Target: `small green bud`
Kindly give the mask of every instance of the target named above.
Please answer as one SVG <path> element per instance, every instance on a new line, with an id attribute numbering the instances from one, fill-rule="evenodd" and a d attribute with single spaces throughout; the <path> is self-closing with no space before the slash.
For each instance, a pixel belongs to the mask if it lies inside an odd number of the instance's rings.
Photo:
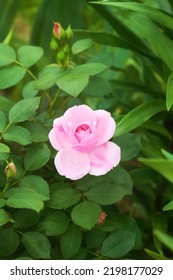
<path id="1" fill-rule="evenodd" d="M 58 49 L 58 45 L 55 39 L 52 38 L 51 42 L 50 43 L 50 49 L 54 51 L 57 51 Z"/>
<path id="2" fill-rule="evenodd" d="M 68 40 L 70 40 L 73 36 L 73 34 L 70 24 L 67 29 L 65 31 L 65 35 Z"/>
<path id="3" fill-rule="evenodd" d="M 62 63 L 66 57 L 66 56 L 62 50 L 59 50 L 57 54 L 57 58 L 58 62 L 61 62 Z"/>
<path id="4" fill-rule="evenodd" d="M 67 44 L 63 47 L 63 51 L 65 54 L 69 54 L 70 50 L 69 44 L 68 46 Z"/>
<path id="5" fill-rule="evenodd" d="M 12 178 L 16 175 L 16 168 L 13 162 L 10 163 L 9 162 L 4 171 L 5 176 L 6 174 L 7 179 Z"/>

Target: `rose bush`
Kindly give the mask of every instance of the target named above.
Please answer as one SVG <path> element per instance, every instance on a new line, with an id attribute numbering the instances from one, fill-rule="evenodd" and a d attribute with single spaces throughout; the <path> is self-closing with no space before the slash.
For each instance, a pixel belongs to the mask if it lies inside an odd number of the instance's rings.
<path id="1" fill-rule="evenodd" d="M 115 132 L 116 125 L 114 120 L 111 116 L 110 113 L 104 110 L 98 110 L 94 111 L 89 107 L 85 105 L 78 105 L 80 106 L 75 106 L 67 110 L 63 116 L 54 120 L 53 127 L 49 134 L 50 141 L 54 149 L 58 151 L 58 153 L 55 158 L 55 166 L 60 175 L 63 175 L 68 178 L 74 180 L 80 179 L 88 173 L 97 176 L 105 174 L 118 164 L 120 160 L 120 147 L 114 143 L 109 141 Z"/>

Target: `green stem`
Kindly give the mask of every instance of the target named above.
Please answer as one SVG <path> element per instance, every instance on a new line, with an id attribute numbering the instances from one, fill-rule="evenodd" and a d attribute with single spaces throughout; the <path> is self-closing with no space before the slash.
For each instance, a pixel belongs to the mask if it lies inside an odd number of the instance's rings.
<path id="1" fill-rule="evenodd" d="M 52 116 L 53 110 L 56 104 L 61 92 L 61 89 L 59 88 L 57 93 L 54 98 L 50 104 L 49 113 L 50 116 Z"/>
<path id="2" fill-rule="evenodd" d="M 103 256 L 96 253 L 92 251 L 88 250 L 87 249 L 88 253 L 89 253 L 100 259 L 105 260 L 110 260 L 108 258 L 104 257 Z"/>
<path id="3" fill-rule="evenodd" d="M 1 134 L 0 138 L 0 142 L 3 137 L 3 135 L 8 129 L 11 125 L 11 123 L 9 123 Z"/>
<path id="4" fill-rule="evenodd" d="M 7 182 L 4 188 L 0 194 L 0 197 L 4 196 L 3 195 L 8 189 L 10 185 L 10 181 L 7 181 Z"/>

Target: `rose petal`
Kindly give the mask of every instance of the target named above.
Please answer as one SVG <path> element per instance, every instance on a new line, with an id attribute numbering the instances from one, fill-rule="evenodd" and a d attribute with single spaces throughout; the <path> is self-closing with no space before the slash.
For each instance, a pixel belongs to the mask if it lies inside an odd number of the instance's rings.
<path id="1" fill-rule="evenodd" d="M 67 147 L 71 147 L 72 145 L 69 138 L 65 132 L 62 126 L 62 118 L 64 117 L 62 117 L 54 120 L 53 128 L 52 129 L 49 133 L 48 137 L 49 137 L 50 142 L 54 149 L 59 151 L 59 150 Z"/>
<path id="2" fill-rule="evenodd" d="M 90 161 L 88 156 L 86 153 L 82 153 L 73 149 L 67 148 L 68 149 L 61 150 L 58 153 L 55 158 L 55 165 L 57 170 L 60 175 L 63 175 L 68 178 L 72 180 L 76 180 L 81 178 L 87 174 L 89 172 L 90 168 Z"/>
<path id="3" fill-rule="evenodd" d="M 94 123 L 97 121 L 97 118 L 94 111 L 89 107 L 85 105 L 77 105 L 79 106 L 74 106 L 68 109 L 65 113 L 63 117 L 63 127 L 66 132 L 69 133 L 69 131 L 73 132 L 73 135 L 79 125 L 87 124 L 91 129 L 92 131 Z"/>
<path id="4" fill-rule="evenodd" d="M 108 142 L 100 146 L 96 147 L 88 154 L 90 159 L 91 165 L 90 171 L 89 174 L 97 176 L 106 174 L 109 171 L 114 167 L 120 162 L 120 147 L 114 143 L 112 142 Z"/>

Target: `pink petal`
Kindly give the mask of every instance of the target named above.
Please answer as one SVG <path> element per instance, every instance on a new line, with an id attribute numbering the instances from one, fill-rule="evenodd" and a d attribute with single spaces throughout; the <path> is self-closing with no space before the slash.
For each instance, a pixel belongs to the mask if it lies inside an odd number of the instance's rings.
<path id="1" fill-rule="evenodd" d="M 96 138 L 98 138 L 97 146 L 105 143 L 109 140 L 111 139 L 115 132 L 116 124 L 113 118 L 112 118 L 110 113 L 104 110 L 97 110 L 95 111 L 97 118 L 97 122 L 94 133 Z"/>
<path id="2" fill-rule="evenodd" d="M 81 178 L 87 174 L 89 172 L 90 168 L 90 161 L 88 156 L 86 153 L 82 153 L 73 149 L 67 148 L 68 149 L 61 150 L 58 153 L 55 158 L 55 165 L 57 170 L 60 175 L 63 175 L 68 178 L 72 180 L 76 180 Z"/>
<path id="3" fill-rule="evenodd" d="M 52 129 L 49 133 L 49 138 L 50 142 L 54 149 L 59 151 L 61 149 L 72 146 L 72 145 L 67 134 L 65 132 L 62 126 L 62 117 L 54 120 L 53 128 Z"/>
<path id="4" fill-rule="evenodd" d="M 94 111 L 89 107 L 85 105 L 77 105 L 79 106 L 74 106 L 68 109 L 65 113 L 63 117 L 63 127 L 65 131 L 69 133 L 69 131 L 73 132 L 74 135 L 75 131 L 79 125 L 86 124 L 91 128 L 92 131 L 93 127 L 93 124 L 96 122 L 97 118 Z"/>
<path id="5" fill-rule="evenodd" d="M 120 153 L 121 155 L 120 147 L 114 143 L 112 142 L 108 142 L 104 144 L 103 145 L 96 147 L 89 153 L 90 163 L 91 161 L 91 166 L 89 174 L 97 176 L 106 174 L 109 171 L 114 167 L 118 165 L 120 161 Z"/>

